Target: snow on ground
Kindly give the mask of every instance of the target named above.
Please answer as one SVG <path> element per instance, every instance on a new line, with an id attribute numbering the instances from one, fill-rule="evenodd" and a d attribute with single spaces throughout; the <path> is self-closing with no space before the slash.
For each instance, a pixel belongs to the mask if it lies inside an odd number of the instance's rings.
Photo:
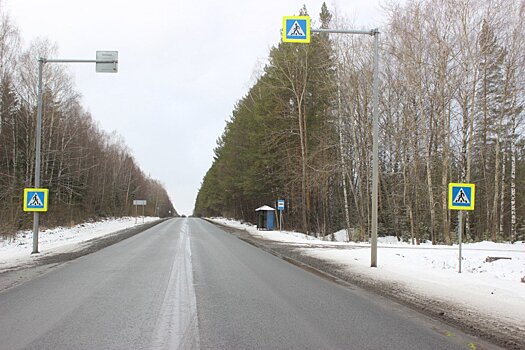
<path id="1" fill-rule="evenodd" d="M 154 217 L 137 218 L 131 217 L 122 217 L 124 218 L 107 219 L 102 221 L 80 224 L 70 228 L 64 227 L 58 227 L 51 229 L 43 230 L 39 232 L 39 250 L 41 254 L 31 256 L 33 240 L 32 230 L 18 232 L 17 236 L 13 239 L 2 239 L 0 236 L 0 270 L 27 263 L 43 255 L 59 253 L 78 249 L 82 243 L 88 240 L 106 235 L 124 229 L 147 222 L 153 221 L 160 218 Z"/>
<path id="2" fill-rule="evenodd" d="M 396 284 L 417 294 L 448 302 L 452 302 L 458 306 L 497 316 L 502 319 L 525 327 L 525 283 L 520 282 L 525 275 L 525 241 L 511 244 L 488 242 L 462 244 L 462 274 L 458 273 L 459 258 L 458 246 L 431 245 L 427 243 L 416 246 L 397 241 L 396 237 L 379 237 L 378 242 L 378 268 L 370 268 L 370 245 L 366 243 L 351 243 L 324 241 L 296 232 L 258 231 L 255 226 L 221 218 L 214 218 L 213 220 L 221 224 L 243 229 L 249 233 L 266 239 L 293 244 L 311 256 L 342 265 L 350 273 L 357 273 L 378 280 Z M 510 260 L 485 261 L 488 256 L 495 257 L 510 257 Z M 338 231 L 337 237 L 344 236 Z"/>

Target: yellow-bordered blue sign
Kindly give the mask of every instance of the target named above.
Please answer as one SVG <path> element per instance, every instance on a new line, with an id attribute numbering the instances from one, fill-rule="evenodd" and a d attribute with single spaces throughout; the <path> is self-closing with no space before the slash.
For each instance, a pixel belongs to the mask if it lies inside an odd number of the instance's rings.
<path id="1" fill-rule="evenodd" d="M 24 188 L 24 199 L 23 210 L 30 212 L 46 212 L 48 209 L 48 189 L 42 188 Z"/>
<path id="2" fill-rule="evenodd" d="M 448 208 L 452 210 L 474 210 L 475 200 L 475 184 L 459 183 L 449 183 L 448 200 Z"/>
<path id="3" fill-rule="evenodd" d="M 283 16 L 282 40 L 283 42 L 302 43 L 310 43 L 310 37 L 311 39 L 310 31 L 310 16 Z"/>

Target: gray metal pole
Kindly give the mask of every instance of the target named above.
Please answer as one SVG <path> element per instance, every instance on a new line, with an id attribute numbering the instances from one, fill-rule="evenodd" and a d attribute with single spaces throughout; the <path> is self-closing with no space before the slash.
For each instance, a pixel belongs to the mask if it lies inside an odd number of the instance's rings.
<path id="1" fill-rule="evenodd" d="M 325 29 L 319 28 L 321 29 L 311 29 L 312 34 L 313 33 L 325 33 L 346 34 L 361 34 L 370 35 L 374 36 L 377 32 L 378 33 L 377 29 L 367 30 L 356 30 L 336 29 Z"/>
<path id="2" fill-rule="evenodd" d="M 38 83 L 37 122 L 36 128 L 35 145 L 35 188 L 40 188 L 41 159 L 42 120 L 43 98 L 43 70 L 44 64 L 48 62 L 53 63 L 118 63 L 118 60 L 94 60 L 72 59 L 48 59 L 41 57 L 38 60 L 39 64 L 38 69 Z M 32 254 L 39 253 L 38 248 L 39 217 L 39 212 L 34 212 L 33 235 L 33 249 Z"/>
<path id="3" fill-rule="evenodd" d="M 45 62 L 54 63 L 118 63 L 118 60 L 105 60 L 75 59 L 46 59 Z"/>
<path id="4" fill-rule="evenodd" d="M 379 43 L 378 45 L 379 37 L 379 33 L 378 29 L 373 30 L 374 40 L 374 61 L 373 84 L 373 168 L 372 191 L 372 202 L 371 243 L 371 267 L 377 267 L 377 241 L 378 219 L 378 184 L 379 180 L 378 165 L 378 130 L 379 108 Z"/>
<path id="5" fill-rule="evenodd" d="M 459 273 L 463 272 L 462 271 L 462 245 L 463 225 L 463 211 L 461 210 L 459 210 L 458 217 L 459 225 L 458 230 L 459 250 Z"/>
<path id="6" fill-rule="evenodd" d="M 371 267 L 377 267 L 377 242 L 378 220 L 378 184 L 379 180 L 378 163 L 378 131 L 379 109 L 379 35 L 380 33 L 378 29 L 373 29 L 368 31 L 364 30 L 345 30 L 323 29 L 312 29 L 311 32 L 326 33 L 355 34 L 364 34 L 374 36 L 374 51 L 373 74 L 373 159 L 372 200 L 371 245 Z"/>
<path id="7" fill-rule="evenodd" d="M 39 58 L 38 61 L 39 62 L 38 69 L 38 86 L 37 119 L 36 123 L 35 156 L 35 178 L 34 185 L 36 189 L 40 187 L 41 159 L 41 144 L 42 122 L 43 89 L 42 85 L 43 75 L 43 67 L 46 62 L 45 58 Z M 34 212 L 33 235 L 33 249 L 32 254 L 36 254 L 39 253 L 38 248 L 39 219 L 39 212 Z"/>

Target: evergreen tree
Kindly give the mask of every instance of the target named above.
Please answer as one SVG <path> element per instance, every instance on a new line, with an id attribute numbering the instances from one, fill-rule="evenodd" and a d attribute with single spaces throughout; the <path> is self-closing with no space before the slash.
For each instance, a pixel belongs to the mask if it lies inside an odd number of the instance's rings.
<path id="1" fill-rule="evenodd" d="M 204 179 L 196 205 L 195 213 L 212 212 L 211 208 L 207 207 L 212 197 L 210 182 L 214 181 L 220 188 L 223 206 L 221 214 L 254 220 L 253 210 L 264 203 L 272 205 L 278 196 L 287 199 L 288 224 L 309 233 L 313 224 L 317 230 L 327 231 L 330 223 L 338 220 L 330 220 L 326 205 L 332 191 L 328 188 L 332 185 L 333 165 L 336 154 L 336 133 L 333 124 L 334 84 L 335 84 L 331 44 L 327 35 L 314 35 L 310 45 L 281 43 L 270 51 L 270 60 L 263 75 L 244 98 L 236 106 L 217 147 L 214 164 Z M 322 25 L 328 26 L 331 16 L 325 4 L 321 10 Z M 308 15 L 304 6 L 300 11 L 300 15 Z"/>

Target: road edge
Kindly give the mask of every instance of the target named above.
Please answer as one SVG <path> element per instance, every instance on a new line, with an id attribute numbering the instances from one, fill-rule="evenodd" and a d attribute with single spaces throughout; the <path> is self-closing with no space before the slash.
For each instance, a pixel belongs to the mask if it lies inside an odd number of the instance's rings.
<path id="1" fill-rule="evenodd" d="M 37 257 L 31 262 L 12 267 L 0 272 L 0 293 L 16 287 L 24 283 L 39 277 L 59 266 L 65 263 L 93 253 L 124 240 L 130 238 L 172 218 L 161 219 L 115 231 L 106 235 L 90 239 L 79 244 L 79 248 L 68 252 L 52 253 Z"/>
<path id="2" fill-rule="evenodd" d="M 525 339 L 520 338 L 521 330 L 514 325 L 506 323 L 501 320 L 495 320 L 487 315 L 468 310 L 463 314 L 457 309 L 457 305 L 431 299 L 424 295 L 419 294 L 402 286 L 376 280 L 372 280 L 368 277 L 358 274 L 350 274 L 339 265 L 301 253 L 298 249 L 283 242 L 279 242 L 258 238 L 250 234 L 246 230 L 233 227 L 202 218 L 210 223 L 219 227 L 242 240 L 277 257 L 338 284 L 347 287 L 356 286 L 365 290 L 407 306 L 411 309 L 456 328 L 470 335 L 504 348 L 514 350 L 525 349 Z M 454 310 L 454 312 L 447 312 L 443 310 Z"/>

